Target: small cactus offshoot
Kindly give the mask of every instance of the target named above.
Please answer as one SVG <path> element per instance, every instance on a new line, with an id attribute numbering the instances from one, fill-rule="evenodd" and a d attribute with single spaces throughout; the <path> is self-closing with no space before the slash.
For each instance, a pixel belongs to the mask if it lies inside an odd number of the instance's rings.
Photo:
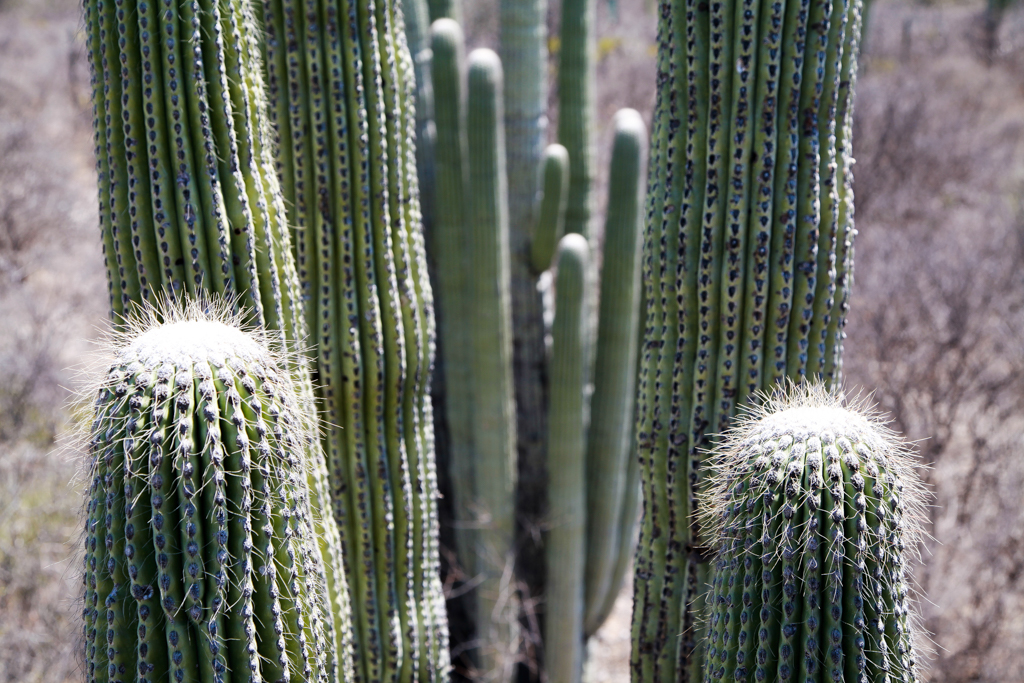
<path id="1" fill-rule="evenodd" d="M 718 550 L 710 593 L 703 612 L 707 631 L 703 681 L 916 681 L 920 676 L 909 571 L 920 535 L 925 492 L 915 472 L 915 463 L 903 442 L 873 415 L 843 406 L 842 399 L 818 386 L 800 386 L 775 393 L 764 405 L 739 418 L 712 459 L 708 490 L 702 495 L 703 521 Z"/>
<path id="2" fill-rule="evenodd" d="M 350 606 L 342 572 L 336 605 L 328 589 L 328 567 L 341 561 L 337 535 L 323 534 L 309 481 L 318 471 L 307 462 L 308 442 L 317 436 L 285 363 L 260 338 L 202 314 L 196 305 L 183 312 L 161 312 L 164 324 L 130 322 L 116 345 L 114 361 L 96 394 L 89 444 L 89 494 L 86 511 L 84 616 L 86 681 L 314 681 L 322 683 L 352 679 Z"/>

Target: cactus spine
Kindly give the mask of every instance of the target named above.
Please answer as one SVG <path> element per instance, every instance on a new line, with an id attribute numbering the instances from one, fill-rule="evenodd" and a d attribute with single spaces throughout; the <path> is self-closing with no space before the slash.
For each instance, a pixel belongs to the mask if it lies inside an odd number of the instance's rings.
<path id="1" fill-rule="evenodd" d="M 653 127 L 644 254 L 644 282 L 647 313 L 639 387 L 638 440 L 644 487 L 644 515 L 636 563 L 632 665 L 635 681 L 701 677 L 694 609 L 709 572 L 701 527 L 692 525 L 701 478 L 701 452 L 757 392 L 787 378 L 819 377 L 834 385 L 840 381 L 843 329 L 852 275 L 853 214 L 850 133 L 861 3 L 857 0 L 829 2 L 780 2 L 763 5 L 738 0 L 734 3 L 712 2 L 705 13 L 696 2 L 662 3 L 659 22 L 659 83 Z"/>
<path id="2" fill-rule="evenodd" d="M 193 308 L 164 314 L 165 322 L 130 323 L 97 395 L 89 445 L 91 486 L 87 506 L 85 574 L 86 671 L 88 681 L 223 681 L 232 676 L 258 680 L 352 681 L 352 659 L 347 587 L 339 574 L 339 604 L 332 604 L 326 564 L 340 557 L 337 535 L 322 535 L 309 482 L 308 442 L 316 430 L 305 414 L 290 373 L 264 342 Z"/>
<path id="3" fill-rule="evenodd" d="M 366 680 L 433 681 L 447 677 L 446 623 L 438 566 L 436 491 L 428 373 L 433 361 L 432 297 L 427 277 L 415 160 L 415 67 L 406 42 L 404 16 L 395 2 L 266 0 L 263 5 L 264 50 L 273 126 L 279 143 L 278 172 L 292 216 L 293 244 L 306 311 L 315 332 L 315 378 L 327 427 L 323 441 L 330 473 L 335 516 L 348 560 L 345 567 L 353 591 L 362 675 Z"/>
<path id="4" fill-rule="evenodd" d="M 919 667 L 914 647 L 915 617 L 911 600 L 909 570 L 920 535 L 925 493 L 904 445 L 876 419 L 842 406 L 842 401 L 819 387 L 798 387 L 788 397 L 779 392 L 763 406 L 739 420 L 710 462 L 711 482 L 702 498 L 704 523 L 717 550 L 716 569 L 704 615 L 708 625 L 704 681 L 733 680 L 918 681 Z"/>

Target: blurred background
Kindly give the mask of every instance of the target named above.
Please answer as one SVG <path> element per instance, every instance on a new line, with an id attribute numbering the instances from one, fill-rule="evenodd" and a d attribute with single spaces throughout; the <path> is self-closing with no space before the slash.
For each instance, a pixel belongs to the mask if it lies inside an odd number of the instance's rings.
<path id="1" fill-rule="evenodd" d="M 874 0 L 870 9 L 856 100 L 856 268 L 845 355 L 846 389 L 871 394 L 921 453 L 923 475 L 936 494 L 917 578 L 931 664 L 928 681 L 1024 682 L 1024 143 L 1024 8 L 988 6 L 981 2 Z M 69 0 L 0 0 L 0 683 L 80 681 L 79 520 L 82 493 L 77 452 L 58 445 L 75 423 L 70 397 L 106 325 L 107 296 L 99 245 L 88 64 L 82 47 L 78 6 Z M 632 106 L 649 117 L 653 100 L 655 16 L 646 0 L 599 0 L 599 108 L 601 160 L 607 162 L 611 117 L 619 107 Z M 626 586 L 613 617 L 591 643 L 589 683 L 628 681 L 630 591 Z M 496 45 L 494 0 L 467 0 L 467 33 L 471 46 Z M 557 2 L 552 2 L 551 36 L 557 36 Z"/>

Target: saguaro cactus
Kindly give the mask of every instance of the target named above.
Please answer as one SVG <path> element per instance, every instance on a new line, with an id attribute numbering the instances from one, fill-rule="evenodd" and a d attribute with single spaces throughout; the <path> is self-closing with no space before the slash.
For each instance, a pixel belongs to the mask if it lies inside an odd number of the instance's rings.
<path id="1" fill-rule="evenodd" d="M 335 597 L 327 590 L 328 567 L 340 561 L 338 534 L 325 533 L 308 484 L 308 441 L 315 438 L 315 427 L 301 403 L 286 365 L 259 339 L 217 319 L 206 318 L 196 305 L 184 313 L 164 315 L 166 323 L 133 324 L 117 345 L 115 358 L 97 394 L 89 447 L 91 484 L 87 509 L 85 543 L 85 656 L 87 681 L 223 681 L 240 676 L 256 680 L 348 681 L 353 677 L 350 607 L 343 574 Z"/>
<path id="2" fill-rule="evenodd" d="M 853 227 L 851 127 L 861 1 L 700 3 L 662 2 L 659 23 L 658 87 L 653 129 L 644 254 L 644 281 L 647 309 L 639 392 L 638 441 L 644 486 L 644 515 L 636 563 L 632 663 L 635 680 L 650 681 L 700 676 L 699 657 L 692 656 L 698 635 L 692 611 L 708 575 L 707 553 L 700 527 L 692 524 L 701 478 L 701 453 L 754 393 L 787 378 L 822 377 L 828 384 L 840 381 L 843 328 L 851 282 Z"/>
<path id="3" fill-rule="evenodd" d="M 709 488 L 702 498 L 706 526 L 718 553 L 713 582 L 704 614 L 708 627 L 703 681 L 915 681 L 920 673 L 914 642 L 916 635 L 909 573 L 924 517 L 924 491 L 905 446 L 875 418 L 842 406 L 842 401 L 819 387 L 795 387 L 788 396 L 780 392 L 747 416 L 740 418 L 712 459 Z"/>

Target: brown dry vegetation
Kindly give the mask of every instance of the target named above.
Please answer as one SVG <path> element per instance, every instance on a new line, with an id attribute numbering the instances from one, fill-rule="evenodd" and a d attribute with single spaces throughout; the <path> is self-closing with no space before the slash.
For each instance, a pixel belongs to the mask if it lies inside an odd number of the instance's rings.
<path id="1" fill-rule="evenodd" d="M 872 9 L 868 49 L 859 85 L 856 129 L 857 267 L 846 360 L 847 385 L 871 392 L 921 450 L 936 497 L 928 529 L 932 535 L 918 573 L 925 626 L 934 642 L 930 680 L 943 683 L 1024 681 L 1024 359 L 1024 79 L 1024 11 L 1008 11 L 993 55 L 987 54 L 981 3 L 924 5 L 883 1 Z M 77 10 L 69 0 L 0 0 L 0 362 L 0 683 L 78 681 L 78 536 L 80 497 L 74 458 L 54 454 L 55 443 L 70 421 L 66 408 L 72 367 L 83 364 L 104 317 L 106 298 L 97 234 L 87 67 L 81 50 Z M 642 0 L 617 0 L 617 17 L 600 1 L 599 156 L 607 161 L 608 123 L 616 109 L 628 105 L 649 113 L 653 89 L 653 17 Z M 593 683 L 627 680 L 630 598 L 626 587 L 612 618 L 592 644 L 588 679 Z M 472 3 L 470 43 L 493 45 L 494 21 L 487 2 Z"/>

